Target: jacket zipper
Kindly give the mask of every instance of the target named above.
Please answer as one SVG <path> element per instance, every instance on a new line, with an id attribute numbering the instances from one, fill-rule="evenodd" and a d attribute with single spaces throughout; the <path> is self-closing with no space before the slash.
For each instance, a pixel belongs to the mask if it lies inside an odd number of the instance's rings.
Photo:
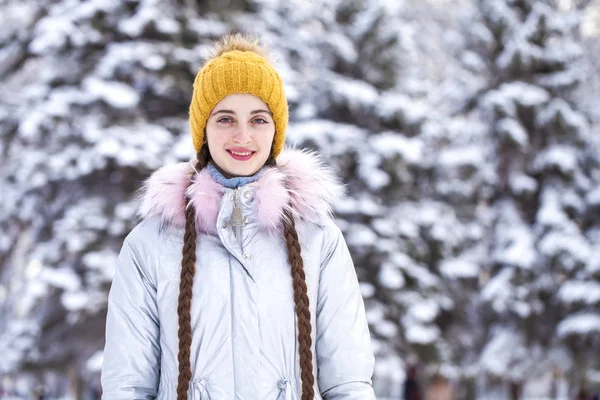
<path id="1" fill-rule="evenodd" d="M 233 189 L 233 202 L 232 221 L 231 221 L 235 236 L 238 240 L 241 248 L 242 245 L 242 228 L 243 224 L 242 213 L 240 202 L 238 198 L 238 188 Z"/>

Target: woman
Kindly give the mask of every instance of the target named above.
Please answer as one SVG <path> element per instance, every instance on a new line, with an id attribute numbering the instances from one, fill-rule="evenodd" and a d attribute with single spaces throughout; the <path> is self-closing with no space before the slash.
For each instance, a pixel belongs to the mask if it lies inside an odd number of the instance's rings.
<path id="1" fill-rule="evenodd" d="M 375 399 L 371 383 L 374 362 L 364 308 L 354 267 L 342 234 L 331 218 L 331 207 L 342 187 L 312 153 L 282 150 L 289 113 L 281 79 L 257 42 L 237 35 L 224 38 L 195 79 L 190 111 L 191 132 L 197 158 L 194 162 L 164 167 L 153 174 L 145 185 L 141 210 L 143 221 L 125 238 L 109 296 L 104 363 L 102 373 L 103 399 L 300 399 Z"/>

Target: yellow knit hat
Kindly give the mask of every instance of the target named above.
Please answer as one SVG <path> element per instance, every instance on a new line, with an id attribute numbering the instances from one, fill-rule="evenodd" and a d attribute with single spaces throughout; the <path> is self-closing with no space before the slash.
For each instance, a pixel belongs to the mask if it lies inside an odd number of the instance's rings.
<path id="1" fill-rule="evenodd" d="M 221 42 L 217 44 L 214 54 L 198 73 L 195 78 L 193 94 L 190 106 L 190 117 L 191 133 L 195 150 L 199 152 L 205 140 L 204 133 L 208 117 L 218 102 L 228 95 L 236 93 L 249 93 L 261 98 L 268 106 L 273 116 L 275 127 L 275 133 L 272 146 L 272 155 L 276 158 L 282 150 L 285 140 L 285 134 L 288 121 L 288 106 L 281 77 L 265 57 L 262 48 L 258 45 L 258 41 L 251 41 L 240 34 L 224 37 Z"/>

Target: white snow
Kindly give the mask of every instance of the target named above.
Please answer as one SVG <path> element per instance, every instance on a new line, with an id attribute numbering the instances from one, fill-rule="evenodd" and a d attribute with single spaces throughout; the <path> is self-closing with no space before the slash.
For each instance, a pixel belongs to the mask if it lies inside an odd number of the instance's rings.
<path id="1" fill-rule="evenodd" d="M 498 376 L 504 376 L 508 374 L 516 376 L 524 372 L 524 367 L 532 361 L 528 359 L 528 352 L 524 347 L 521 339 L 518 334 L 508 329 L 497 329 L 493 334 L 492 338 L 488 343 L 481 354 L 480 361 L 482 368 L 491 374 Z"/>
<path id="2" fill-rule="evenodd" d="M 554 72 L 538 76 L 536 82 L 541 86 L 553 90 L 558 91 L 562 89 L 568 89 L 573 86 L 576 86 L 579 82 L 585 78 L 580 70 L 570 69 L 567 70 Z M 585 120 L 580 121 L 585 123 Z"/>
<path id="3" fill-rule="evenodd" d="M 390 176 L 385 172 L 379 168 L 381 161 L 381 157 L 375 152 L 368 152 L 361 155 L 361 161 L 359 164 L 359 168 L 358 172 L 363 181 L 373 190 L 378 190 L 386 186 L 390 183 Z"/>
<path id="4" fill-rule="evenodd" d="M 589 371 L 588 369 L 586 376 L 589 381 L 598 384 L 596 383 L 600 383 L 600 370 L 594 369 L 590 369 Z"/>
<path id="5" fill-rule="evenodd" d="M 97 351 L 90 357 L 86 363 L 86 369 L 92 372 L 97 372 L 101 371 L 103 363 L 103 352 L 101 351 Z"/>
<path id="6" fill-rule="evenodd" d="M 325 40 L 335 51 L 336 55 L 339 55 L 346 62 L 350 64 L 357 62 L 358 54 L 351 39 L 347 36 L 339 32 L 332 32 Z"/>
<path id="7" fill-rule="evenodd" d="M 515 103 L 528 107 L 540 106 L 548 102 L 550 98 L 549 93 L 538 86 L 523 82 L 515 81 L 514 82 L 504 83 L 497 90 L 493 90 L 486 94 L 482 100 L 484 107 L 490 110 L 496 109 L 500 112 L 502 116 L 509 116 L 517 119 Z"/>
<path id="8" fill-rule="evenodd" d="M 493 307 L 499 313 L 504 313 L 507 309 L 511 294 L 510 288 L 511 284 L 510 282 L 514 274 L 514 270 L 508 267 L 503 269 L 488 281 L 481 292 L 482 299 L 486 301 L 491 302 Z"/>
<path id="9" fill-rule="evenodd" d="M 441 273 L 447 277 L 452 278 L 476 278 L 479 274 L 479 266 L 475 263 L 471 261 L 464 259 L 449 259 L 443 261 L 440 266 Z"/>
<path id="10" fill-rule="evenodd" d="M 572 190 L 566 190 L 563 194 L 561 200 L 562 204 L 567 207 L 574 209 L 578 212 L 583 214 L 585 209 L 585 205 L 583 200 L 580 196 L 576 191 L 571 189 Z"/>
<path id="11" fill-rule="evenodd" d="M 355 210 L 362 214 L 367 215 L 373 217 L 381 216 L 385 209 L 382 205 L 376 202 L 376 199 L 366 196 L 361 196 L 358 200 Z"/>
<path id="12" fill-rule="evenodd" d="M 471 166 L 479 169 L 484 162 L 484 155 L 479 146 L 467 146 L 465 147 L 446 149 L 442 150 L 439 157 L 439 161 L 443 169 L 444 168 L 456 168 L 462 166 Z"/>
<path id="13" fill-rule="evenodd" d="M 542 58 L 543 52 L 541 48 L 528 41 L 526 37 L 518 36 L 506 44 L 500 55 L 497 59 L 496 63 L 499 68 L 505 70 L 519 68 L 527 71 L 532 69 L 535 62 Z"/>
<path id="14" fill-rule="evenodd" d="M 40 279 L 47 283 L 48 285 L 65 290 L 73 291 L 81 288 L 81 283 L 80 279 L 77 275 L 72 269 L 62 268 L 57 268 L 45 267 L 41 272 Z"/>
<path id="15" fill-rule="evenodd" d="M 111 82 L 92 77 L 89 77 L 84 80 L 83 85 L 86 91 L 100 98 L 105 101 L 110 105 L 116 108 L 126 108 L 135 107 L 139 102 L 139 95 L 129 86 L 115 81 Z"/>
<path id="16" fill-rule="evenodd" d="M 396 235 L 399 229 L 398 227 L 398 223 L 392 219 L 386 218 L 377 218 L 372 221 L 371 225 L 377 233 L 378 235 L 383 236 L 391 237 Z"/>
<path id="17" fill-rule="evenodd" d="M 405 274 L 410 276 L 420 283 L 424 288 L 429 287 L 434 287 L 439 283 L 439 279 L 434 275 L 424 266 L 416 264 L 415 261 L 406 255 L 401 253 L 396 253 L 391 255 L 390 262 L 398 266 Z"/>
<path id="18" fill-rule="evenodd" d="M 212 16 L 205 16 L 208 18 L 200 19 L 192 19 L 188 21 L 188 28 L 194 31 L 203 37 L 218 37 L 228 33 L 230 28 L 226 24 L 221 21 L 212 18 Z"/>
<path id="19" fill-rule="evenodd" d="M 32 40 L 29 46 L 29 50 L 34 54 L 42 54 L 63 47 L 67 39 L 75 29 L 73 23 L 66 18 L 59 18 L 55 16 L 47 16 L 40 21 L 37 25 L 34 40 Z"/>
<path id="20" fill-rule="evenodd" d="M 374 303 L 370 307 L 366 309 L 366 318 L 370 325 L 376 325 L 380 323 L 384 319 L 385 313 L 385 309 L 381 303 Z"/>
<path id="21" fill-rule="evenodd" d="M 498 204 L 498 212 L 499 218 L 497 230 L 497 237 L 494 244 L 495 248 L 493 255 L 496 262 L 521 268 L 528 269 L 533 268 L 536 258 L 536 254 L 534 242 L 534 236 L 529 227 L 521 218 L 513 203 L 504 201 Z"/>
<path id="22" fill-rule="evenodd" d="M 437 316 L 440 310 L 438 305 L 435 301 L 431 300 L 423 300 L 412 305 L 408 310 L 407 315 L 412 319 L 419 322 L 424 323 L 432 323 Z"/>
<path id="23" fill-rule="evenodd" d="M 370 298 L 374 296 L 376 291 L 375 287 L 371 284 L 366 282 L 359 282 L 359 283 L 361 294 L 364 298 Z"/>
<path id="24" fill-rule="evenodd" d="M 99 153 L 106 156 L 110 156 L 114 157 L 118 155 L 119 151 L 121 150 L 121 146 L 116 139 L 112 137 L 109 137 L 100 141 L 97 146 L 97 149 Z"/>
<path id="25" fill-rule="evenodd" d="M 400 121 L 409 124 L 417 124 L 425 121 L 432 111 L 429 108 L 424 102 L 413 99 L 405 95 L 397 93 L 382 96 L 377 106 L 377 112 L 380 117 L 390 120 L 393 119 L 400 119 Z"/>
<path id="26" fill-rule="evenodd" d="M 385 320 L 380 320 L 376 325 L 377 332 L 385 337 L 390 338 L 397 336 L 398 332 L 398 330 L 397 325 L 389 321 L 384 319 Z"/>
<path id="27" fill-rule="evenodd" d="M 534 171 L 539 172 L 551 169 L 557 169 L 564 174 L 569 176 L 573 174 L 577 167 L 577 155 L 574 148 L 563 145 L 555 145 L 541 152 L 536 156 L 533 165 Z"/>
<path id="28" fill-rule="evenodd" d="M 580 112 L 573 110 L 567 102 L 559 98 L 557 98 L 552 100 L 544 110 L 537 115 L 536 119 L 536 123 L 541 126 L 545 126 L 549 124 L 554 120 L 559 123 L 561 128 L 566 128 L 574 130 L 575 137 L 580 138 L 587 134 L 589 127 L 584 115 Z"/>
<path id="29" fill-rule="evenodd" d="M 64 292 L 61 297 L 61 301 L 63 306 L 68 310 L 73 311 L 77 311 L 87 308 L 90 299 L 88 294 L 84 292 L 79 291 L 77 292 Z"/>
<path id="30" fill-rule="evenodd" d="M 37 279 L 23 284 L 24 285 L 24 291 L 17 289 L 20 294 L 19 302 L 15 306 L 15 314 L 19 317 L 29 317 L 37 303 L 46 296 L 49 291 L 47 285 L 43 282 Z"/>
<path id="31" fill-rule="evenodd" d="M 349 245 L 356 246 L 367 246 L 376 242 L 377 240 L 377 235 L 370 229 L 366 226 L 357 224 L 353 224 L 349 230 L 348 234 L 346 236 L 346 240 Z"/>
<path id="32" fill-rule="evenodd" d="M 564 302 L 568 304 L 579 302 L 589 305 L 593 305 L 600 302 L 600 283 L 592 281 L 567 281 L 562 284 L 558 293 L 559 298 Z"/>
<path id="33" fill-rule="evenodd" d="M 395 290 L 400 289 L 405 285 L 405 281 L 404 277 L 401 272 L 397 267 L 393 265 L 388 263 L 384 263 L 381 267 L 379 274 L 378 281 L 383 285 L 389 289 Z"/>
<path id="34" fill-rule="evenodd" d="M 28 280 L 32 280 L 38 277 L 42 271 L 43 267 L 42 263 L 40 260 L 36 259 L 31 259 L 27 265 L 25 271 L 25 278 Z"/>
<path id="35" fill-rule="evenodd" d="M 529 269 L 534 265 L 536 257 L 532 234 L 526 228 L 515 226 L 510 232 L 512 235 L 510 243 L 503 250 L 499 250 L 495 253 L 497 261 L 510 265 L 518 266 L 525 269 Z"/>
<path id="36" fill-rule="evenodd" d="M 367 83 L 359 80 L 343 79 L 339 76 L 338 79 L 332 81 L 331 84 L 332 93 L 334 101 L 341 102 L 341 101 L 346 102 L 351 110 L 357 110 L 363 107 L 369 108 L 374 106 L 379 97 L 376 89 Z"/>
<path id="37" fill-rule="evenodd" d="M 560 262 L 563 268 L 568 271 L 580 266 L 586 265 L 591 254 L 590 248 L 586 241 L 576 233 L 556 232 L 552 232 L 543 237 L 539 244 L 539 251 L 545 256 L 551 259 L 561 255 Z"/>
<path id="38" fill-rule="evenodd" d="M 19 366 L 23 357 L 32 347 L 38 338 L 40 328 L 36 321 L 27 319 L 15 319 L 8 324 L 5 330 L 0 331 L 0 354 L 3 354 L 0 358 L 0 373 L 8 373 L 15 370 L 15 367 Z"/>
<path id="39" fill-rule="evenodd" d="M 144 28 L 150 23 L 154 23 L 158 31 L 167 34 L 175 34 L 179 32 L 180 28 L 179 23 L 175 20 L 161 13 L 160 9 L 152 5 L 147 5 L 142 3 L 139 8 L 138 12 L 133 16 L 127 19 L 124 19 L 119 22 L 119 30 L 124 33 L 133 37 L 139 36 Z"/>
<path id="40" fill-rule="evenodd" d="M 353 149 L 359 149 L 364 150 L 367 139 L 367 132 L 355 126 L 325 120 L 313 119 L 312 120 L 304 121 L 293 124 L 289 127 L 289 131 L 286 136 L 286 141 L 292 148 L 297 147 L 297 142 L 312 142 L 316 144 L 322 154 L 326 156 L 330 154 L 344 154 Z"/>
<path id="41" fill-rule="evenodd" d="M 591 248 L 590 252 L 590 256 L 587 263 L 586 269 L 590 274 L 594 274 L 600 271 L 600 245 L 597 243 L 595 247 Z"/>
<path id="42" fill-rule="evenodd" d="M 437 340 L 439 340 L 440 334 L 439 329 L 434 326 L 427 326 L 414 323 L 409 325 L 405 327 L 406 331 L 405 336 L 407 341 L 411 343 L 425 345 L 434 343 Z"/>
<path id="43" fill-rule="evenodd" d="M 600 332 L 600 316 L 596 313 L 579 313 L 581 314 L 571 315 L 560 322 L 557 328 L 557 333 L 559 337 L 563 338 L 570 335 L 584 335 L 595 332 Z"/>
<path id="44" fill-rule="evenodd" d="M 143 65 L 147 68 L 151 70 L 159 70 L 165 67 L 166 63 L 167 63 L 164 57 L 161 56 L 157 54 L 154 54 L 149 56 L 143 60 Z"/>
<path id="45" fill-rule="evenodd" d="M 497 124 L 497 128 L 498 132 L 510 138 L 513 142 L 517 143 L 520 147 L 525 148 L 529 143 L 528 134 L 520 123 L 514 119 L 510 118 L 505 118 L 500 120 Z"/>
<path id="46" fill-rule="evenodd" d="M 470 51 L 465 51 L 461 56 L 461 60 L 464 65 L 469 69 L 473 71 L 478 71 L 476 72 L 483 71 L 486 67 L 485 62 L 480 55 L 474 52 Z M 479 23 L 478 26 L 482 26 Z"/>
<path id="47" fill-rule="evenodd" d="M 600 186 L 599 186 L 594 189 L 593 189 L 587 194 L 585 199 L 587 204 L 594 207 L 600 207 Z"/>
<path id="48" fill-rule="evenodd" d="M 540 207 L 537 214 L 537 222 L 543 225 L 562 227 L 567 225 L 568 219 L 561 207 L 559 193 L 552 189 L 547 189 L 542 192 L 540 203 Z"/>
<path id="49" fill-rule="evenodd" d="M 511 176 L 510 181 L 510 186 L 513 193 L 520 195 L 527 193 L 533 193 L 537 190 L 538 186 L 537 181 L 533 178 L 527 175 L 521 174 L 516 174 Z"/>
<path id="50" fill-rule="evenodd" d="M 388 158 L 398 155 L 409 163 L 416 164 L 422 161 L 423 155 L 423 144 L 421 140 L 417 138 L 407 138 L 394 132 L 385 132 L 372 137 L 370 141 L 372 146 L 376 153 Z"/>

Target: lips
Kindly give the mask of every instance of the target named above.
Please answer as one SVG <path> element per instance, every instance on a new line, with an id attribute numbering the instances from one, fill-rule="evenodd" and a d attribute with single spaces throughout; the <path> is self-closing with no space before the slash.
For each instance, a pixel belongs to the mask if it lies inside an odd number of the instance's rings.
<path id="1" fill-rule="evenodd" d="M 240 149 L 236 148 L 234 149 L 228 149 L 227 151 L 230 156 L 236 160 L 241 161 L 246 161 L 252 158 L 255 153 L 256 152 L 248 149 Z"/>

